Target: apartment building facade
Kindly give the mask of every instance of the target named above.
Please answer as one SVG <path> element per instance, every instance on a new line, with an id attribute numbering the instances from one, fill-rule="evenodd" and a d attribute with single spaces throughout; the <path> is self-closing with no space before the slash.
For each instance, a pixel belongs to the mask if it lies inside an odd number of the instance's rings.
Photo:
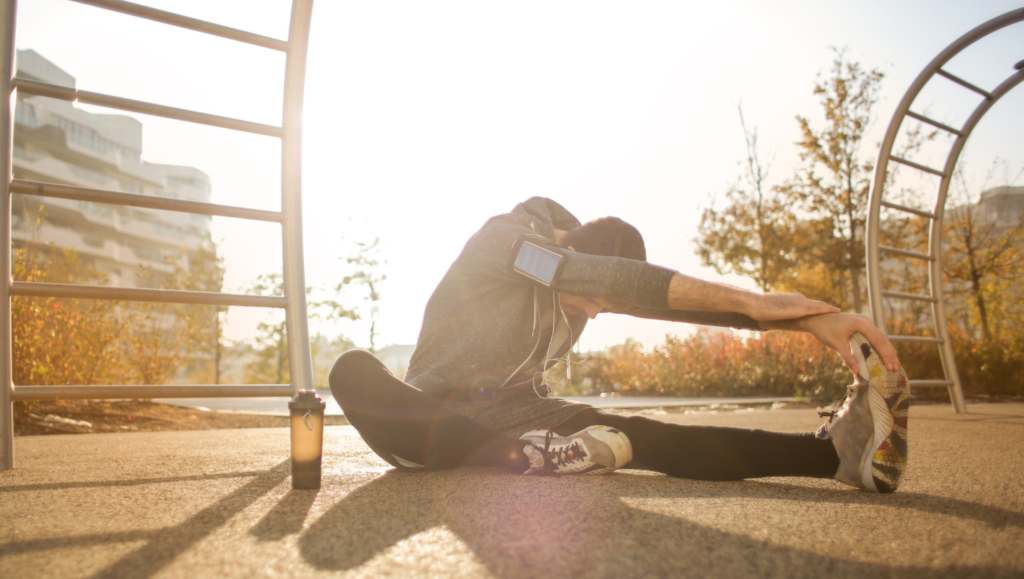
<path id="1" fill-rule="evenodd" d="M 211 181 L 205 173 L 193 167 L 149 163 L 142 158 L 142 122 L 124 115 L 98 114 L 76 108 L 73 103 L 44 97 L 19 95 L 16 110 L 13 157 L 14 178 L 131 193 L 206 202 L 211 200 Z M 157 287 L 163 274 L 173 272 L 176 263 L 186 265 L 185 255 L 211 240 L 209 216 L 23 195 L 13 196 L 12 237 L 15 246 L 42 243 L 73 250 L 107 280 L 108 285 L 124 287 Z M 17 51 L 18 77 L 74 88 L 76 79 L 31 49 Z M 38 228 L 35 223 L 41 206 L 46 213 Z M 141 275 L 147 269 L 152 275 Z"/>

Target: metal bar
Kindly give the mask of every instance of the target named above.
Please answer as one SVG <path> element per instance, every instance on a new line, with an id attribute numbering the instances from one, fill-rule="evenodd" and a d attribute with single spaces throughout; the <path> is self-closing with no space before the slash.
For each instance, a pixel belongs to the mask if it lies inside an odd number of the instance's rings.
<path id="1" fill-rule="evenodd" d="M 882 206 L 917 215 L 931 219 L 935 219 L 935 214 L 925 211 L 902 205 L 889 202 L 883 200 L 879 203 Z"/>
<path id="2" fill-rule="evenodd" d="M 169 303 L 274 308 L 285 308 L 288 304 L 287 298 L 281 297 L 175 290 L 148 289 L 33 282 L 12 282 L 9 294 L 20 296 L 64 298 L 96 299 Z"/>
<path id="3" fill-rule="evenodd" d="M 13 428 L 13 379 L 11 305 L 9 281 L 12 275 L 11 260 L 11 198 L 9 187 L 12 171 L 13 136 L 15 107 L 18 99 L 12 80 L 15 72 L 15 44 L 16 0 L 0 0 L 0 93 L 3 97 L 0 108 L 0 184 L 2 200 L 0 208 L 0 257 L 0 471 L 14 469 Z"/>
<path id="4" fill-rule="evenodd" d="M 942 286 L 943 278 L 940 261 L 936 260 L 929 269 L 929 281 L 937 300 L 933 305 L 933 320 L 935 324 L 936 334 L 945 341 L 939 348 L 946 378 L 954 381 L 955 385 L 949 389 L 951 401 L 958 413 L 966 413 L 966 407 L 963 391 L 947 326 Z M 1024 70 L 1020 70 L 1004 81 L 993 90 L 990 97 L 979 104 L 964 124 L 961 136 L 956 139 L 947 158 L 945 169 L 948 174 L 952 174 L 968 138 L 980 121 L 995 104 L 1013 89 L 1024 82 Z M 942 238 L 942 217 L 951 179 L 945 178 L 941 182 L 937 202 L 937 219 L 932 221 L 929 233 L 931 253 L 936 256 L 941 255 Z M 1024 9 L 1020 9 L 1019 20 L 1024 20 Z"/>
<path id="5" fill-rule="evenodd" d="M 116 399 L 191 398 L 244 397 L 285 397 L 292 396 L 294 392 L 292 385 L 143 385 L 83 386 L 79 385 L 65 386 L 17 386 L 14 391 L 14 400 Z"/>
<path id="6" fill-rule="evenodd" d="M 910 387 L 947 387 L 954 386 L 956 382 L 949 380 L 909 380 L 908 382 Z"/>
<path id="7" fill-rule="evenodd" d="M 914 162 L 892 155 L 890 155 L 890 160 L 909 166 L 913 168 L 939 176 L 944 178 L 945 174 L 940 171 Z"/>
<path id="8" fill-rule="evenodd" d="M 962 135 L 961 131 L 912 111 L 907 111 L 906 115 L 911 117 L 958 136 Z"/>
<path id="9" fill-rule="evenodd" d="M 930 302 L 934 303 L 938 299 L 925 295 L 888 291 L 883 291 L 882 295 L 886 297 L 891 297 L 910 300 Z"/>
<path id="10" fill-rule="evenodd" d="M 881 145 L 870 195 L 865 230 L 866 272 L 870 310 L 874 324 L 885 331 L 885 318 L 883 305 L 880 268 L 881 259 L 879 247 L 879 209 L 888 176 L 888 162 L 901 125 L 912 104 L 925 86 L 933 77 L 936 71 L 972 44 L 994 32 L 1024 20 L 1024 9 L 1019 8 L 1000 15 L 972 29 L 950 44 L 925 66 L 909 87 L 894 111 Z M 944 324 L 944 318 L 935 320 Z"/>
<path id="11" fill-rule="evenodd" d="M 917 252 L 881 245 L 877 246 L 880 251 L 928 261 L 934 261 L 933 257 L 929 255 Z"/>
<path id="12" fill-rule="evenodd" d="M 11 192 L 23 194 L 127 206 L 142 207 L 153 209 L 246 219 L 281 223 L 284 219 L 282 212 L 276 212 L 176 199 L 87 188 L 15 179 L 11 183 Z"/>
<path id="13" fill-rule="evenodd" d="M 284 295 L 290 299 L 286 311 L 286 322 L 291 379 L 296 390 L 313 388 L 313 373 L 307 317 L 306 288 L 304 275 L 301 190 L 302 132 L 302 115 L 309 34 L 312 12 L 312 0 L 293 0 L 288 41 L 292 48 L 286 59 L 283 106 L 282 178 L 281 205 L 285 218 L 282 228 L 283 270 Z"/>
<path id="14" fill-rule="evenodd" d="M 283 129 L 279 127 L 172 107 L 88 91 L 72 89 L 15 77 L 14 82 L 18 90 L 22 93 L 84 103 L 200 124 L 280 138 L 283 136 Z"/>
<path id="15" fill-rule="evenodd" d="M 946 78 L 962 86 L 983 96 L 987 99 L 991 99 L 991 93 L 972 84 L 940 68 L 935 73 Z"/>
<path id="16" fill-rule="evenodd" d="M 929 343 L 940 344 L 945 343 L 944 339 L 932 337 L 914 336 L 888 335 L 889 342 L 922 343 Z"/>
<path id="17" fill-rule="evenodd" d="M 80 3 L 166 24 L 258 46 L 284 52 L 288 52 L 288 42 L 236 29 L 185 16 L 121 0 L 72 0 Z"/>

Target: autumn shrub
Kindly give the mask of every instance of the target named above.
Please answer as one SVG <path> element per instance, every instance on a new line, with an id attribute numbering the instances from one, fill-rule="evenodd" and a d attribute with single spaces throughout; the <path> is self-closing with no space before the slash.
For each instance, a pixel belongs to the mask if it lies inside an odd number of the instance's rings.
<path id="1" fill-rule="evenodd" d="M 117 303 L 105 301 L 14 296 L 11 302 L 13 378 L 15 384 L 24 385 L 47 384 L 83 384 L 108 383 L 118 373 L 116 341 L 124 328 L 124 319 L 116 314 Z M 48 256 L 44 256 L 37 245 L 15 250 L 12 271 L 14 281 L 53 283 L 90 283 L 100 279 L 70 250 L 55 250 Z"/>
<path id="2" fill-rule="evenodd" d="M 219 337 L 219 329 L 213 325 L 218 311 L 210 306 L 43 297 L 14 296 L 11 301 L 13 381 L 18 385 L 164 384 L 176 377 L 183 365 L 192 361 L 194 353 Z M 46 213 L 41 211 L 33 230 L 33 241 L 12 249 L 12 278 L 19 282 L 105 285 L 108 281 L 75 251 L 39 241 L 39 226 Z M 167 260 L 175 268 L 171 274 L 162 275 L 158 285 L 161 289 L 181 289 L 218 290 L 223 270 L 216 258 L 215 249 L 202 248 L 188 255 L 188 268 L 176 260 Z M 204 278 L 215 274 L 217 284 L 214 288 Z M 140 275 L 155 275 L 140 266 Z"/>
<path id="3" fill-rule="evenodd" d="M 747 336 L 726 332 L 701 329 L 687 337 L 667 336 L 665 342 L 647 352 L 633 340 L 612 348 L 606 354 L 594 356 L 583 365 L 587 368 L 575 373 L 584 378 L 590 378 L 598 390 L 615 391 L 635 395 L 710 397 L 807 396 L 823 400 L 841 397 L 852 377 L 837 355 L 808 334 L 792 332 L 769 332 Z"/>
<path id="4" fill-rule="evenodd" d="M 854 379 L 837 354 L 806 333 L 773 331 L 745 336 L 735 333 L 702 329 L 686 337 L 667 335 L 664 343 L 647 350 L 632 340 L 577 361 L 574 371 L 577 386 L 571 393 L 617 392 L 626 395 L 706 397 L 806 396 L 824 403 L 845 396 L 845 387 Z M 1024 339 L 1011 333 L 987 341 L 951 324 L 950 333 L 962 386 L 967 397 L 983 395 L 1020 397 L 1024 393 Z M 896 343 L 901 363 L 911 379 L 944 379 L 938 346 L 926 343 Z M 888 325 L 892 334 L 915 335 L 913 322 L 896 320 Z M 946 396 L 946 390 L 918 388 L 914 395 L 943 400 Z"/>

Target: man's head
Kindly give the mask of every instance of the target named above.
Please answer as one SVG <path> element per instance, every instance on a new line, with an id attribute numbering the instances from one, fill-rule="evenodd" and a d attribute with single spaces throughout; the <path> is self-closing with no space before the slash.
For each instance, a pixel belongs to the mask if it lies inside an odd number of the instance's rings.
<path id="1" fill-rule="evenodd" d="M 646 261 L 646 251 L 643 237 L 635 227 L 616 217 L 602 217 L 589 222 L 568 232 L 562 240 L 563 244 L 573 250 L 582 253 L 612 257 L 619 257 L 641 261 Z M 600 312 L 612 308 L 615 304 L 605 299 L 560 294 L 560 302 L 567 315 L 585 315 L 592 319 Z"/>
<path id="2" fill-rule="evenodd" d="M 646 261 L 646 251 L 643 237 L 635 227 L 616 217 L 602 217 L 589 222 L 570 231 L 563 240 L 563 244 L 580 253 L 613 257 L 621 257 L 641 261 Z"/>

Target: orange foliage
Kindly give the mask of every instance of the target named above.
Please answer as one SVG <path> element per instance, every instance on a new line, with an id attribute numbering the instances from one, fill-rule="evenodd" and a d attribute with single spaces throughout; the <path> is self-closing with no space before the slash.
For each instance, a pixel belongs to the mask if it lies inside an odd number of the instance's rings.
<path id="1" fill-rule="evenodd" d="M 573 374 L 589 386 L 591 392 L 619 392 L 629 395 L 713 397 L 806 396 L 822 401 L 832 401 L 845 395 L 845 388 L 854 379 L 836 354 L 807 333 L 774 331 L 744 337 L 736 333 L 713 331 L 703 328 L 684 338 L 668 335 L 664 343 L 646 351 L 632 339 L 611 348 L 607 353 L 593 354 L 575 364 Z M 1024 393 L 1024 358 L 1018 353 L 1024 350 L 1024 339 L 1011 335 L 1001 340 L 983 341 L 951 323 L 950 331 L 962 384 L 967 395 L 1019 396 Z M 911 379 L 943 379 L 939 349 L 933 344 L 899 343 L 897 347 L 902 365 Z M 890 333 L 915 335 L 913 321 L 897 320 L 890 324 Z M 933 391 L 943 398 L 945 390 Z M 584 390 L 578 383 L 573 391 Z"/>
<path id="2" fill-rule="evenodd" d="M 853 379 L 837 355 L 819 343 L 809 334 L 790 332 L 771 332 L 745 337 L 729 332 L 717 332 L 701 329 L 683 339 L 669 334 L 664 343 L 646 352 L 633 340 L 612 348 L 607 355 L 593 356 L 578 375 L 593 378 L 596 389 L 642 395 L 669 395 L 699 397 L 778 396 L 806 395 L 829 400 L 839 396 Z"/>

